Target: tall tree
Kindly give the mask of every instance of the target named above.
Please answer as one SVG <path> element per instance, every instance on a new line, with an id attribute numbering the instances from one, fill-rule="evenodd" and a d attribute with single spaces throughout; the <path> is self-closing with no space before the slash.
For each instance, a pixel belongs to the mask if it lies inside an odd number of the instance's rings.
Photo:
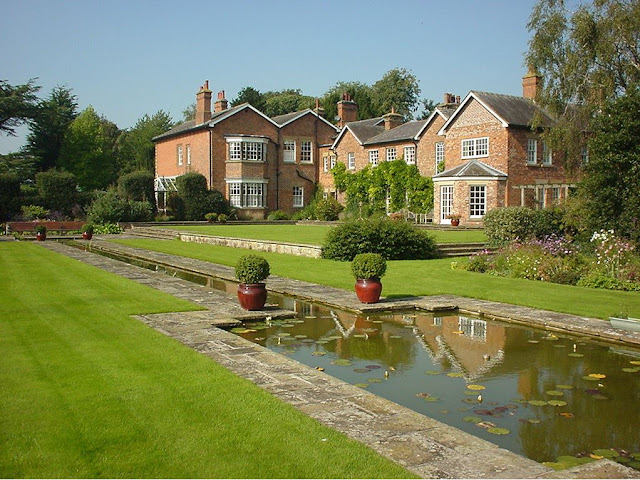
<path id="1" fill-rule="evenodd" d="M 326 118 L 330 121 L 334 122 L 337 117 L 337 103 L 341 100 L 343 93 L 348 93 L 353 101 L 358 105 L 357 118 L 359 120 L 375 117 L 376 115 L 372 105 L 372 92 L 371 87 L 360 82 L 352 81 L 354 82 L 339 82 L 328 90 L 324 95 L 322 99 L 323 107 L 325 111 Z"/>
<path id="2" fill-rule="evenodd" d="M 37 158 L 39 170 L 43 171 L 57 166 L 61 147 L 68 127 L 77 115 L 77 98 L 68 87 L 56 86 L 48 97 L 38 103 L 35 116 L 29 125 L 30 132 L 27 138 L 26 152 Z"/>
<path id="3" fill-rule="evenodd" d="M 105 188 L 114 182 L 117 176 L 116 159 L 113 135 L 110 134 L 111 127 L 107 121 L 96 113 L 92 106 L 89 106 L 72 122 L 64 139 L 60 154 L 60 166 L 67 171 L 75 175 L 79 186 L 85 191 Z"/>
<path id="4" fill-rule="evenodd" d="M 545 138 L 555 150 L 564 152 L 568 166 L 579 166 L 581 147 L 584 143 L 584 132 L 589 129 L 589 123 L 609 100 L 624 95 L 627 90 L 640 82 L 640 0 L 597 0 L 579 4 L 577 8 L 570 10 L 563 0 L 538 0 L 533 9 L 527 26 L 532 35 L 526 57 L 527 65 L 545 79 L 537 100 L 559 119 L 556 125 Z"/>
<path id="5" fill-rule="evenodd" d="M 183 115 L 183 121 L 186 122 L 194 120 L 196 115 L 196 104 L 195 102 L 185 107 L 185 108 L 182 113 Z"/>
<path id="6" fill-rule="evenodd" d="M 397 68 L 389 71 L 378 81 L 372 86 L 372 90 L 374 103 L 374 107 L 378 116 L 388 113 L 393 109 L 398 113 L 404 116 L 405 120 L 411 120 L 418 107 L 420 90 L 417 78 L 407 70 Z"/>
<path id="7" fill-rule="evenodd" d="M 150 116 L 146 114 L 140 118 L 132 129 L 123 133 L 118 140 L 119 172 L 119 176 L 128 173 L 139 170 L 154 173 L 154 168 L 155 150 L 152 138 L 165 132 L 172 128 L 174 124 L 169 114 L 161 110 Z"/>
<path id="8" fill-rule="evenodd" d="M 16 136 L 15 128 L 20 125 L 33 118 L 35 114 L 37 101 L 36 92 L 41 88 L 35 84 L 35 79 L 30 79 L 26 84 L 13 86 L 4 80 L 0 80 L 0 131 L 10 136 Z"/>
<path id="9" fill-rule="evenodd" d="M 253 87 L 247 86 L 240 90 L 237 97 L 231 102 L 231 106 L 234 107 L 244 103 L 248 103 L 260 111 L 264 112 L 266 106 L 266 102 L 263 94 Z"/>
<path id="10" fill-rule="evenodd" d="M 421 114 L 417 117 L 417 120 L 424 120 L 428 119 L 428 118 L 435 109 L 437 107 L 437 103 L 433 100 L 427 99 L 423 99 L 421 102 L 423 110 Z"/>
<path id="11" fill-rule="evenodd" d="M 264 93 L 265 103 L 264 113 L 268 116 L 271 117 L 315 107 L 315 98 L 303 95 L 299 89 L 285 89 L 280 91 L 272 91 Z"/>

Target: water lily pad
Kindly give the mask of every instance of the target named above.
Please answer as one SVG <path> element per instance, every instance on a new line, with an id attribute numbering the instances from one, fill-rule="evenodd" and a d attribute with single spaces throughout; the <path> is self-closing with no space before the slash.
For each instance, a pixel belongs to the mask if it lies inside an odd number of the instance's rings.
<path id="1" fill-rule="evenodd" d="M 505 428 L 493 427 L 488 429 L 487 428 L 487 432 L 495 435 L 506 435 L 512 432 L 509 430 Z"/>
<path id="2" fill-rule="evenodd" d="M 615 457 L 614 460 L 615 461 L 622 464 L 627 464 L 631 462 L 631 459 L 627 457 L 621 456 L 617 456 L 619 457 Z"/>
<path id="3" fill-rule="evenodd" d="M 477 391 L 467 390 L 466 391 L 462 393 L 464 393 L 464 395 L 473 396 L 477 396 L 478 394 L 478 392 Z"/>
<path id="4" fill-rule="evenodd" d="M 640 365 L 640 361 L 638 360 L 633 360 L 628 363 L 635 365 Z"/>
<path id="5" fill-rule="evenodd" d="M 402 336 L 398 335 L 390 335 L 389 338 L 392 339 L 399 339 L 403 338 Z"/>
<path id="6" fill-rule="evenodd" d="M 612 459 L 619 455 L 618 454 L 615 450 L 609 449 L 597 449 L 592 451 L 593 454 L 604 457 L 605 458 Z"/>
<path id="7" fill-rule="evenodd" d="M 556 471 L 558 471 L 563 470 L 567 468 L 564 464 L 557 462 L 542 462 L 542 465 L 544 465 L 551 468 Z"/>
<path id="8" fill-rule="evenodd" d="M 447 376 L 454 378 L 457 378 L 464 377 L 464 374 L 460 372 L 451 372 L 447 373 Z"/>
<path id="9" fill-rule="evenodd" d="M 485 390 L 486 388 L 485 386 L 481 385 L 477 385 L 473 384 L 475 385 L 469 385 L 468 384 L 467 389 L 472 390 L 480 391 L 481 390 Z"/>
<path id="10" fill-rule="evenodd" d="M 356 383 L 354 386 L 361 388 L 367 388 L 369 385 L 366 383 Z"/>
<path id="11" fill-rule="evenodd" d="M 435 402 L 440 400 L 440 398 L 438 397 L 432 396 L 428 396 L 430 397 L 424 397 L 424 400 L 428 402 Z"/>
<path id="12" fill-rule="evenodd" d="M 467 412 L 472 408 L 470 407 L 458 407 L 458 409 L 457 410 L 461 412 Z"/>
<path id="13" fill-rule="evenodd" d="M 352 362 L 350 360 L 346 359 L 337 359 L 330 362 L 334 365 L 343 366 L 351 366 L 352 364 Z"/>
<path id="14" fill-rule="evenodd" d="M 538 344 L 540 342 L 537 340 L 528 340 L 528 343 L 534 344 Z"/>
<path id="15" fill-rule="evenodd" d="M 571 353 L 569 354 L 568 355 L 568 356 L 577 358 L 584 357 L 584 355 L 579 353 Z"/>
<path id="16" fill-rule="evenodd" d="M 371 384 L 374 383 L 382 383 L 383 380 L 379 378 L 369 378 L 368 377 L 367 382 Z"/>
<path id="17" fill-rule="evenodd" d="M 240 334 L 249 333 L 256 330 L 253 330 L 242 327 L 235 327 L 230 330 L 231 333 Z"/>
<path id="18" fill-rule="evenodd" d="M 475 414 L 485 416 L 490 416 L 494 413 L 490 410 L 486 409 L 477 409 L 473 411 Z"/>
<path id="19" fill-rule="evenodd" d="M 592 373 L 587 376 L 597 379 L 602 379 L 606 378 L 606 375 L 598 373 Z"/>
<path id="20" fill-rule="evenodd" d="M 476 423 L 476 424 L 482 421 L 482 418 L 477 416 L 467 416 L 463 418 L 463 421 L 469 423 Z"/>
<path id="21" fill-rule="evenodd" d="M 316 340 L 316 342 L 315 343 L 320 345 L 327 344 L 330 342 L 327 340 L 319 339 L 321 340 Z"/>
<path id="22" fill-rule="evenodd" d="M 462 402 L 470 404 L 478 404 L 481 402 L 476 398 L 465 398 L 461 400 L 463 401 Z"/>
<path id="23" fill-rule="evenodd" d="M 563 396 L 564 394 L 564 393 L 558 390 L 548 390 L 550 391 L 546 391 L 546 395 L 547 394 L 551 396 Z"/>
<path id="24" fill-rule="evenodd" d="M 310 316 L 306 316 L 303 318 L 309 319 L 313 319 L 317 318 L 317 316 L 309 315 Z"/>
<path id="25" fill-rule="evenodd" d="M 425 374 L 430 375 L 438 375 L 442 373 L 441 371 L 431 370 L 427 370 L 425 373 Z"/>
<path id="26" fill-rule="evenodd" d="M 562 412 L 558 415 L 565 417 L 566 418 L 574 418 L 574 414 L 570 412 Z"/>
<path id="27" fill-rule="evenodd" d="M 635 453 L 630 453 L 630 457 L 636 460 L 640 461 L 640 452 L 633 452 Z"/>
<path id="28" fill-rule="evenodd" d="M 555 335 L 551 334 L 545 337 L 544 336 L 544 340 L 554 341 L 558 340 L 558 337 Z"/>
<path id="29" fill-rule="evenodd" d="M 551 400 L 547 403 L 550 405 L 559 407 L 562 406 L 566 406 L 567 404 L 567 402 L 560 400 Z"/>
<path id="30" fill-rule="evenodd" d="M 307 338 L 307 335 L 299 334 L 300 335 L 295 335 L 295 338 L 298 339 L 303 339 Z"/>
<path id="31" fill-rule="evenodd" d="M 583 376 L 582 379 L 589 381 L 596 381 L 596 383 L 599 379 L 588 375 L 587 376 Z"/>
<path id="32" fill-rule="evenodd" d="M 628 467 L 633 468 L 637 470 L 640 470 L 640 461 L 634 461 L 636 460 L 632 461 L 628 464 L 627 465 Z"/>
<path id="33" fill-rule="evenodd" d="M 371 364 L 373 365 L 367 365 L 364 367 L 370 370 L 379 369 L 382 367 L 379 365 Z"/>
<path id="34" fill-rule="evenodd" d="M 285 323 L 287 324 L 281 324 L 280 327 L 283 328 L 292 328 L 296 325 L 289 323 Z"/>
<path id="35" fill-rule="evenodd" d="M 640 371 L 640 368 L 622 368 L 622 371 L 630 373 L 636 373 Z"/>
<path id="36" fill-rule="evenodd" d="M 367 335 L 363 334 L 355 334 L 351 337 L 356 338 L 367 338 Z"/>
<path id="37" fill-rule="evenodd" d="M 312 352 L 312 355 L 315 356 L 322 356 L 326 355 L 326 352 L 319 351 L 316 351 Z"/>
<path id="38" fill-rule="evenodd" d="M 561 390 L 569 390 L 573 389 L 573 387 L 572 385 L 558 384 L 560 385 L 556 385 L 556 389 Z"/>
<path id="39" fill-rule="evenodd" d="M 548 404 L 548 402 L 543 400 L 530 400 L 528 403 L 535 406 L 544 406 Z"/>
<path id="40" fill-rule="evenodd" d="M 533 424 L 539 424 L 542 422 L 538 419 L 533 418 L 531 419 L 527 419 L 528 423 Z"/>

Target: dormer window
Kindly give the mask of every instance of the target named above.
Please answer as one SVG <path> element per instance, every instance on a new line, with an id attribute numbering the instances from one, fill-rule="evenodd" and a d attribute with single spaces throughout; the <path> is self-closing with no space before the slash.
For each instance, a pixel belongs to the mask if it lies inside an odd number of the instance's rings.
<path id="1" fill-rule="evenodd" d="M 469 158 L 487 157 L 488 153 L 489 137 L 483 137 L 479 138 L 462 140 L 462 159 Z"/>

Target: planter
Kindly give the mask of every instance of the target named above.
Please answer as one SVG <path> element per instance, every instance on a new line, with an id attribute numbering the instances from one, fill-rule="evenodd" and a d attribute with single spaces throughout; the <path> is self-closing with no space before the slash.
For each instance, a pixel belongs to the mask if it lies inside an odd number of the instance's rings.
<path id="1" fill-rule="evenodd" d="M 46 239 L 46 233 L 42 233 L 38 232 L 37 231 L 36 236 L 37 241 L 45 241 Z"/>
<path id="2" fill-rule="evenodd" d="M 93 234 L 89 232 L 83 232 L 82 234 L 82 238 L 85 240 L 91 240 Z"/>
<path id="3" fill-rule="evenodd" d="M 267 296 L 266 283 L 246 284 L 242 283 L 239 284 L 237 293 L 239 302 L 244 309 L 249 311 L 262 310 L 266 302 Z"/>
<path id="4" fill-rule="evenodd" d="M 460 222 L 460 220 L 458 219 L 451 219 L 451 226 L 458 226 Z"/>
<path id="5" fill-rule="evenodd" d="M 626 318 L 611 317 L 609 318 L 611 327 L 630 331 L 640 332 L 640 319 L 630 317 Z"/>
<path id="6" fill-rule="evenodd" d="M 362 279 L 358 278 L 355 285 L 355 289 L 357 296 L 361 303 L 377 303 L 380 298 L 382 290 L 382 284 L 379 278 L 374 278 Z"/>

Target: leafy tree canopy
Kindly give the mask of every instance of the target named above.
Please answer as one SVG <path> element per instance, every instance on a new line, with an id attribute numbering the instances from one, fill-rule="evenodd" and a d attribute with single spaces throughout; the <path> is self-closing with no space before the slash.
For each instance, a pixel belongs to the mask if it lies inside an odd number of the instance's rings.
<path id="1" fill-rule="evenodd" d="M 400 69 L 396 68 L 385 73 L 385 75 L 372 86 L 372 90 L 374 102 L 374 106 L 379 116 L 389 112 L 394 108 L 396 112 L 403 115 L 406 120 L 411 120 L 418 106 L 420 91 L 417 78 L 406 69 Z"/>
<path id="2" fill-rule="evenodd" d="M 237 97 L 231 102 L 231 108 L 244 103 L 248 103 L 260 111 L 264 112 L 266 106 L 266 102 L 263 94 L 256 89 L 249 86 L 247 86 L 240 90 Z"/>
<path id="3" fill-rule="evenodd" d="M 279 91 L 272 91 L 264 93 L 265 103 L 264 112 L 267 116 L 272 117 L 306 109 L 315 107 L 315 98 L 303 95 L 299 89 L 287 89 Z"/>
<path id="4" fill-rule="evenodd" d="M 339 82 L 328 90 L 324 95 L 322 99 L 323 108 L 325 109 L 326 118 L 331 122 L 335 122 L 337 118 L 337 104 L 342 98 L 343 93 L 348 93 L 353 101 L 357 103 L 358 107 L 357 115 L 357 119 L 360 120 L 379 116 L 373 107 L 372 94 L 371 87 L 360 82 L 352 81 L 354 82 Z"/>
<path id="5" fill-rule="evenodd" d="M 58 166 L 60 151 L 65 135 L 70 124 L 77 117 L 77 98 L 68 87 L 56 86 L 47 98 L 38 102 L 34 118 L 29 123 L 30 132 L 28 136 L 25 151 L 37 159 L 39 170 L 43 171 Z"/>
<path id="6" fill-rule="evenodd" d="M 15 128 L 20 125 L 33 118 L 35 114 L 37 101 L 36 92 L 41 88 L 35 84 L 35 79 L 30 79 L 26 84 L 13 86 L 4 80 L 0 80 L 0 131 L 11 136 L 16 136 Z"/>
<path id="7" fill-rule="evenodd" d="M 118 140 L 118 148 L 119 166 L 120 174 L 128 173 L 139 170 L 143 170 L 154 174 L 154 168 L 155 150 L 152 138 L 166 132 L 174 126 L 172 119 L 168 113 L 161 110 L 150 116 L 146 114 L 138 120 L 133 128 L 128 131 L 122 133 Z"/>

